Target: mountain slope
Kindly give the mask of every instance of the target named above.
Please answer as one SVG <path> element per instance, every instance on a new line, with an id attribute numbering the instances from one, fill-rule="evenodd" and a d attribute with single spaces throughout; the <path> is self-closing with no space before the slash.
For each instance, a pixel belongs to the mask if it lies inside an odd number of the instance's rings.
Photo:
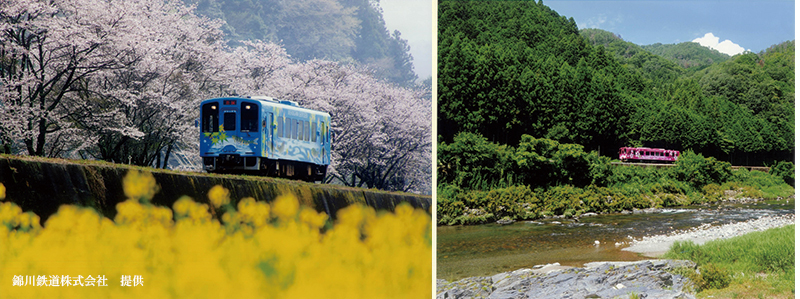
<path id="1" fill-rule="evenodd" d="M 688 69 L 696 70 L 704 68 L 716 63 L 725 61 L 731 57 L 729 56 L 694 42 L 684 42 L 676 44 L 663 44 L 659 43 L 643 46 L 642 48 L 656 55 L 660 56 L 676 63 L 682 67 Z"/>

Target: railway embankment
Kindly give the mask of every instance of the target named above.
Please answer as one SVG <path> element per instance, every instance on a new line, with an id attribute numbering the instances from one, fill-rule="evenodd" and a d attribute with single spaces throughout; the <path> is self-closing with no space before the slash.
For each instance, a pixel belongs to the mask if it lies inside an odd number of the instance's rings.
<path id="1" fill-rule="evenodd" d="M 403 203 L 431 212 L 431 196 L 355 188 L 335 185 L 317 184 L 283 179 L 249 176 L 237 176 L 173 171 L 91 161 L 79 161 L 0 155 L 0 182 L 6 187 L 6 201 L 14 202 L 25 211 L 32 211 L 44 220 L 56 212 L 61 205 L 70 204 L 93 208 L 112 220 L 116 213 L 116 204 L 126 199 L 122 187 L 122 180 L 126 173 L 133 169 L 152 173 L 160 189 L 151 202 L 156 205 L 172 207 L 173 203 L 183 196 L 188 196 L 199 202 L 208 203 L 207 193 L 214 185 L 220 185 L 229 190 L 231 199 L 236 200 L 247 197 L 269 202 L 281 195 L 293 194 L 305 205 L 334 217 L 338 210 L 352 204 L 359 203 L 381 210 L 393 211 L 396 206 Z"/>

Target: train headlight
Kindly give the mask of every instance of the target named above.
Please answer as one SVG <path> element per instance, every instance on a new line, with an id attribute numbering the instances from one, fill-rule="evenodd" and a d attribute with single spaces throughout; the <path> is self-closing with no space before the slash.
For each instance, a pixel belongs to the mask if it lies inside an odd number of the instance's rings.
<path id="1" fill-rule="evenodd" d="M 250 109 L 250 105 L 246 105 L 245 108 L 246 109 Z"/>
<path id="2" fill-rule="evenodd" d="M 213 110 L 216 110 L 216 106 L 211 106 L 212 111 Z"/>

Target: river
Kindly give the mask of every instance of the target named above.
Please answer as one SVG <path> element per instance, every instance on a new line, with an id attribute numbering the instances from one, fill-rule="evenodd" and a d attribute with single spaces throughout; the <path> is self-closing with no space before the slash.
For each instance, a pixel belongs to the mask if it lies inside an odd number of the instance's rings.
<path id="1" fill-rule="evenodd" d="M 738 204 L 726 203 L 710 206 L 696 206 L 668 209 L 659 209 L 652 213 L 603 215 L 583 217 L 578 220 L 554 219 L 545 219 L 534 221 L 522 221 L 507 225 L 491 224 L 464 226 L 437 226 L 437 278 L 451 281 L 465 277 L 484 276 L 538 265 L 558 262 L 562 265 L 582 267 L 584 263 L 600 261 L 631 261 L 649 259 L 636 253 L 620 250 L 626 246 L 616 244 L 650 235 L 669 233 L 676 230 L 692 228 L 705 224 L 719 225 L 759 218 L 764 216 L 790 214 L 795 210 L 794 199 L 777 201 L 763 201 L 751 204 Z"/>

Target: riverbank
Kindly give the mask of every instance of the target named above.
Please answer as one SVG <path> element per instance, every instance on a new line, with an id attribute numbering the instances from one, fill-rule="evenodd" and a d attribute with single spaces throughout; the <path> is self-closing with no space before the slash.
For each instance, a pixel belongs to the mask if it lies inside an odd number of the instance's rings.
<path id="1" fill-rule="evenodd" d="M 730 164 L 688 153 L 671 168 L 612 167 L 598 159 L 590 168 L 601 172 L 592 174 L 591 182 L 576 180 L 565 182 L 545 180 L 536 184 L 515 181 L 516 176 L 510 173 L 504 181 L 492 183 L 469 184 L 461 180 L 440 182 L 437 189 L 437 225 L 444 226 L 484 224 L 489 223 L 509 224 L 518 221 L 540 220 L 555 217 L 571 219 L 590 214 L 613 214 L 657 208 L 679 208 L 687 206 L 714 204 L 728 201 L 747 202 L 764 199 L 775 200 L 794 195 L 793 180 L 793 164 L 787 163 L 788 167 L 775 168 L 769 173 L 742 168 L 733 170 Z M 506 178 L 506 174 L 498 177 Z"/>
<path id="2" fill-rule="evenodd" d="M 701 245 L 711 240 L 722 239 L 726 239 L 757 231 L 763 231 L 772 228 L 795 224 L 795 214 L 788 214 L 763 217 L 747 221 L 716 226 L 709 224 L 704 224 L 698 227 L 686 230 L 681 230 L 665 235 L 660 235 L 648 236 L 631 242 L 629 247 L 624 248 L 621 250 L 639 253 L 648 257 L 659 257 L 668 251 L 674 242 L 681 241 L 691 241 L 697 245 Z"/>
<path id="3" fill-rule="evenodd" d="M 668 260 L 647 260 L 649 261 L 607 262 L 584 263 L 582 267 L 566 267 L 556 263 L 504 272 L 489 276 L 474 276 L 449 282 L 443 279 L 437 280 L 437 298 L 564 298 L 565 294 L 570 298 L 613 298 L 619 296 L 626 298 L 632 294 L 647 293 L 649 298 L 694 298 L 694 294 L 683 290 L 691 290 L 687 277 L 676 278 L 674 261 Z M 632 253 L 639 249 L 645 254 L 654 252 L 660 255 L 667 251 L 674 241 L 690 241 L 701 244 L 718 239 L 727 239 L 745 234 L 793 224 L 796 217 L 792 214 L 768 215 L 755 219 L 720 225 L 706 224 L 665 234 L 658 234 L 646 236 L 632 240 L 630 250 L 623 250 Z M 680 264 L 694 271 L 698 268 L 693 264 Z"/>

